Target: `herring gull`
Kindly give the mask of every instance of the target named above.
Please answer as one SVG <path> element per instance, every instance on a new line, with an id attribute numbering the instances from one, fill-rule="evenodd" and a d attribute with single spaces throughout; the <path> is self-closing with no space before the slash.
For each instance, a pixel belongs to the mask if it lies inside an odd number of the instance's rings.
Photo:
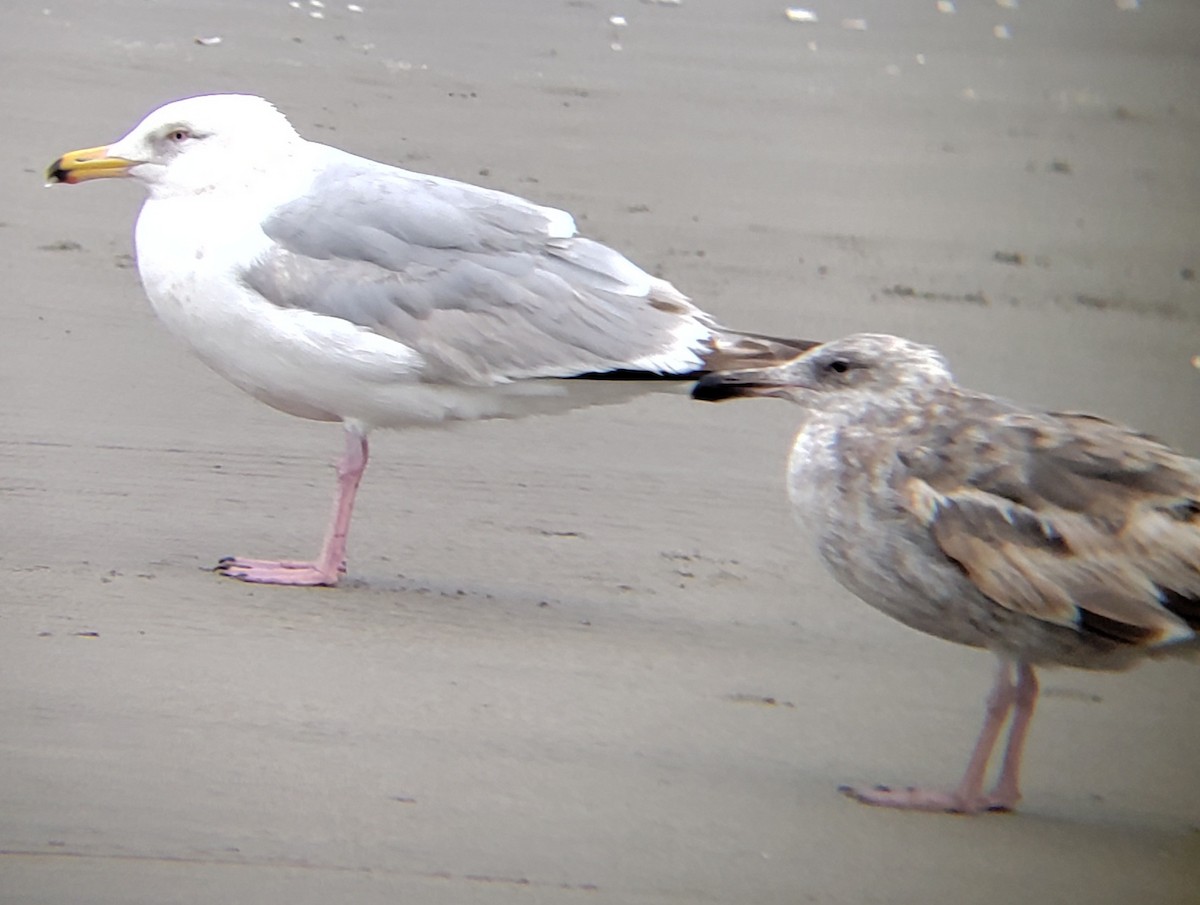
<path id="1" fill-rule="evenodd" d="M 333 585 L 345 568 L 345 547 L 353 503 L 368 457 L 369 430 L 546 413 L 625 399 L 718 369 L 787 360 L 813 344 L 725 330 L 664 279 L 657 279 L 604 245 L 578 235 L 571 215 L 502 192 L 400 169 L 301 138 L 281 113 L 262 97 L 211 94 L 170 103 L 150 113 L 126 135 L 109 146 L 69 152 L 50 165 L 48 182 L 74 183 L 100 178 L 131 176 L 149 192 L 136 223 L 136 264 L 146 293 L 157 315 L 201 360 L 253 397 L 294 416 L 343 423 L 345 442 L 333 515 L 320 555 L 312 563 L 226 558 L 217 571 L 246 581 L 296 585 Z"/>
<path id="2" fill-rule="evenodd" d="M 800 525 L 812 533 L 820 555 L 839 582 L 867 603 L 918 631 L 996 653 L 1000 663 L 983 727 L 964 775 L 955 790 L 846 786 L 841 791 L 869 805 L 967 813 L 1016 807 L 1022 751 L 1038 693 L 1035 667 L 1060 665 L 1093 670 L 1121 670 L 1143 658 L 1197 652 L 1200 642 L 1200 463 L 1126 427 L 1086 414 L 1040 412 L 958 387 L 937 351 L 898 337 L 862 334 L 820 346 L 785 365 L 706 375 L 692 391 L 695 398 L 713 401 L 739 396 L 775 396 L 797 402 L 805 412 L 790 456 L 788 490 Z M 1012 718 L 996 785 L 984 792 L 988 762 L 1011 710 Z"/>

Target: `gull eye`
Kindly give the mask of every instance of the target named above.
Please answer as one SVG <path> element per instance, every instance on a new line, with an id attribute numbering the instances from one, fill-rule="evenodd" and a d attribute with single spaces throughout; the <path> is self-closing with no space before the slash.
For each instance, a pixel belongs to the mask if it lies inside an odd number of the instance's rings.
<path id="1" fill-rule="evenodd" d="M 840 359 L 835 359 L 834 361 L 830 362 L 828 366 L 829 370 L 839 374 L 845 373 L 851 368 L 847 361 Z"/>
<path id="2" fill-rule="evenodd" d="M 168 140 L 176 144 L 181 143 L 192 137 L 192 133 L 188 130 L 184 128 L 176 128 L 169 132 L 166 136 Z"/>

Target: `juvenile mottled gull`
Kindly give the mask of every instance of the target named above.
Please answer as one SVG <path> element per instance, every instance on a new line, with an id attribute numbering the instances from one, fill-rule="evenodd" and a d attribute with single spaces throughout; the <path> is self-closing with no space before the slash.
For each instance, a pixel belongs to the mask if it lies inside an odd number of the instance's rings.
<path id="1" fill-rule="evenodd" d="M 943 811 L 1013 810 L 1020 797 L 1018 781 L 1022 750 L 1038 691 L 1035 666 L 1054 665 L 1118 671 L 1145 657 L 1197 651 L 1200 626 L 1200 464 L 1141 434 L 1091 415 L 1040 412 L 956 386 L 941 356 L 931 348 L 892 336 L 858 335 L 817 347 L 788 365 L 706 375 L 693 390 L 695 398 L 714 401 L 736 396 L 778 396 L 801 404 L 805 414 L 790 457 L 788 489 L 801 525 L 813 532 L 819 553 L 840 583 L 865 601 L 916 630 L 994 652 L 1001 662 L 981 733 L 962 781 L 953 791 L 853 787 L 842 790 L 866 804 Z M 998 781 L 990 792 L 983 791 L 988 762 L 1010 710 L 1012 717 Z"/>
<path id="2" fill-rule="evenodd" d="M 156 313 L 204 362 L 254 397 L 296 417 L 344 423 L 346 452 L 338 465 L 338 488 L 333 517 L 321 554 L 311 563 L 226 558 L 217 569 L 241 580 L 295 585 L 334 584 L 345 567 L 346 538 L 355 494 L 367 461 L 369 429 L 548 413 L 623 399 L 719 368 L 789 359 L 813 344 L 727 331 L 667 282 L 653 277 L 613 250 L 578 235 L 571 215 L 501 192 L 399 169 L 302 139 L 271 103 L 251 95 L 215 95 L 180 100 L 154 111 L 115 144 L 68 153 L 50 166 L 48 181 L 69 183 L 128 175 L 149 189 L 136 226 L 137 264 L 144 288 Z"/>

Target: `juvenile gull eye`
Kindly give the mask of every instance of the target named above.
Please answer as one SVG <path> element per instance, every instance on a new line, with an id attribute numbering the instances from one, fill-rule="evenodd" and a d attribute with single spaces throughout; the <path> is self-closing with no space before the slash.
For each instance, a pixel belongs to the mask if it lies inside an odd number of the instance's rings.
<path id="1" fill-rule="evenodd" d="M 846 373 L 849 369 L 849 364 L 847 361 L 838 359 L 830 363 L 829 369 L 837 373 Z"/>

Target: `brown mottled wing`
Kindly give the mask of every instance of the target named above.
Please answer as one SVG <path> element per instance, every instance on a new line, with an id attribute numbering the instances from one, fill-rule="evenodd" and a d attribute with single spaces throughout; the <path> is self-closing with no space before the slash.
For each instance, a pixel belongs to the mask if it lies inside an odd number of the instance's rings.
<path id="1" fill-rule="evenodd" d="M 1200 627 L 1200 461 L 1183 457 L 1150 438 L 1093 416 L 1074 414 L 1039 415 L 994 411 L 991 415 L 961 422 L 943 433 L 935 447 L 924 446 L 902 456 L 909 471 L 903 490 L 910 512 L 928 526 L 937 545 L 984 594 L 1001 606 L 1053 623 L 1127 643 L 1151 645 L 1189 637 Z"/>

